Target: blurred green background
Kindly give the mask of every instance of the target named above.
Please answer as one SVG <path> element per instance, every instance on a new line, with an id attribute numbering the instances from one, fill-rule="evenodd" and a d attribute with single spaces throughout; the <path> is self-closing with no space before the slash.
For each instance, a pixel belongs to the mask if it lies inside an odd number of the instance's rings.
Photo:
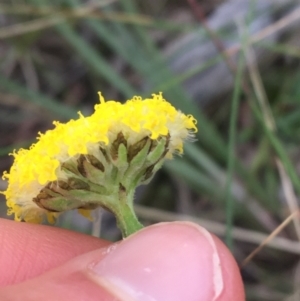
<path id="1" fill-rule="evenodd" d="M 78 110 L 89 115 L 98 101 L 97 91 L 102 91 L 105 98 L 125 101 L 135 95 L 147 96 L 162 91 L 167 100 L 187 114 L 193 114 L 198 121 L 197 141 L 186 145 L 184 156 L 168 162 L 149 185 L 139 188 L 136 197 L 137 213 L 141 221 L 146 225 L 156 222 L 183 219 L 197 222 L 216 234 L 228 244 L 241 267 L 247 294 L 247 300 L 300 301 L 300 223 L 299 218 L 300 166 L 300 6 L 297 0 L 197 0 L 178 1 L 96 0 L 92 1 L 74 0 L 3 0 L 0 6 L 0 171 L 9 170 L 13 158 L 7 155 L 15 148 L 28 147 L 35 139 L 38 132 L 52 128 L 53 120 L 66 121 L 77 116 Z M 92 224 L 72 211 L 61 216 L 58 226 L 90 234 L 99 233 L 101 224 L 101 237 L 113 240 L 121 238 L 111 215 L 102 211 L 102 221 Z M 246 265 L 244 259 L 287 219 L 284 226 L 274 233 L 273 237 Z M 5 200 L 0 195 L 0 216 L 7 218 Z M 0 189 L 4 190 L 7 184 L 0 179 Z"/>

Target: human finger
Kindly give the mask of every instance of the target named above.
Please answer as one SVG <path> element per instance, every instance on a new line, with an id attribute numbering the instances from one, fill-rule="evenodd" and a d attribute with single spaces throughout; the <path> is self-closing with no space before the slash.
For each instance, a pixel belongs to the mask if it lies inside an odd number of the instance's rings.
<path id="1" fill-rule="evenodd" d="M 0 219 L 0 270 L 0 286 L 17 283 L 36 276 L 64 263 L 74 257 L 87 252 L 107 246 L 109 242 L 90 236 L 71 231 L 49 226 L 16 222 L 4 219 Z"/>
<path id="2" fill-rule="evenodd" d="M 59 267 L 40 276 L 20 284 L 3 288 L 0 292 L 0 299 L 9 300 L 16 300 L 16 294 L 22 293 L 22 301 L 49 300 L 84 300 L 91 301 L 95 300 L 147 301 L 151 300 L 162 301 L 245 301 L 244 292 L 240 274 L 236 262 L 224 244 L 204 229 L 195 224 L 187 222 L 176 222 L 172 223 L 163 223 L 145 228 L 117 244 L 90 252 L 77 257 Z"/>

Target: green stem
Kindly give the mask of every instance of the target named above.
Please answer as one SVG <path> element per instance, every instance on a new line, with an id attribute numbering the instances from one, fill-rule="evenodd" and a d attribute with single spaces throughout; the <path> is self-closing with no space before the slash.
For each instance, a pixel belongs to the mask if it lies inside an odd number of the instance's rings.
<path id="1" fill-rule="evenodd" d="M 143 226 L 138 220 L 133 210 L 128 203 L 119 202 L 117 210 L 113 211 L 116 217 L 118 226 L 122 233 L 123 238 L 125 238 L 143 228 Z"/>

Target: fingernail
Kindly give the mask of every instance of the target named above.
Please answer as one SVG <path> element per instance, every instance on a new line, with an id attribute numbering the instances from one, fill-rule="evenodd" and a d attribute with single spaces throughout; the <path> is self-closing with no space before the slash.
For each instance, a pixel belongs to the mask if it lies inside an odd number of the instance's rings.
<path id="1" fill-rule="evenodd" d="M 217 300 L 223 289 L 223 279 L 219 256 L 213 239 L 206 230 L 192 223 L 184 222 L 177 222 L 173 223 L 164 223 L 148 227 L 131 236 L 109 250 L 102 260 L 91 265 L 92 277 L 98 284 L 104 287 L 120 300 L 125 301 L 171 301 Z"/>

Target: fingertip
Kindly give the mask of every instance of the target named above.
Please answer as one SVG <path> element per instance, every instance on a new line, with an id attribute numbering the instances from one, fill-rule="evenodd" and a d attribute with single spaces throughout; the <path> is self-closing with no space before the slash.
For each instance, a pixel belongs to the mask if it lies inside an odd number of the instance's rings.
<path id="1" fill-rule="evenodd" d="M 143 301 L 147 300 L 166 301 L 230 301 L 244 301 L 245 297 L 241 277 L 236 263 L 232 255 L 222 242 L 203 228 L 195 224 L 187 222 L 174 222 L 172 223 L 162 223 L 145 228 L 117 244 L 90 252 L 79 256 L 59 267 L 41 276 L 16 286 L 14 291 L 6 290 L 6 292 L 13 295 L 17 291 L 22 291 L 24 295 L 22 300 L 39 300 L 32 298 L 33 291 L 39 298 L 46 293 L 44 300 L 98 300 Z"/>
<path id="2" fill-rule="evenodd" d="M 131 300 L 148 300 L 149 296 L 155 300 L 170 300 L 175 301 L 188 300 L 195 300 L 208 301 L 229 301 L 245 301 L 242 282 L 238 267 L 232 255 L 222 242 L 203 228 L 193 223 L 187 222 L 174 222 L 172 223 L 161 223 L 145 228 L 126 239 L 93 267 L 95 281 L 104 286 L 122 300 L 122 296 L 126 295 Z"/>

